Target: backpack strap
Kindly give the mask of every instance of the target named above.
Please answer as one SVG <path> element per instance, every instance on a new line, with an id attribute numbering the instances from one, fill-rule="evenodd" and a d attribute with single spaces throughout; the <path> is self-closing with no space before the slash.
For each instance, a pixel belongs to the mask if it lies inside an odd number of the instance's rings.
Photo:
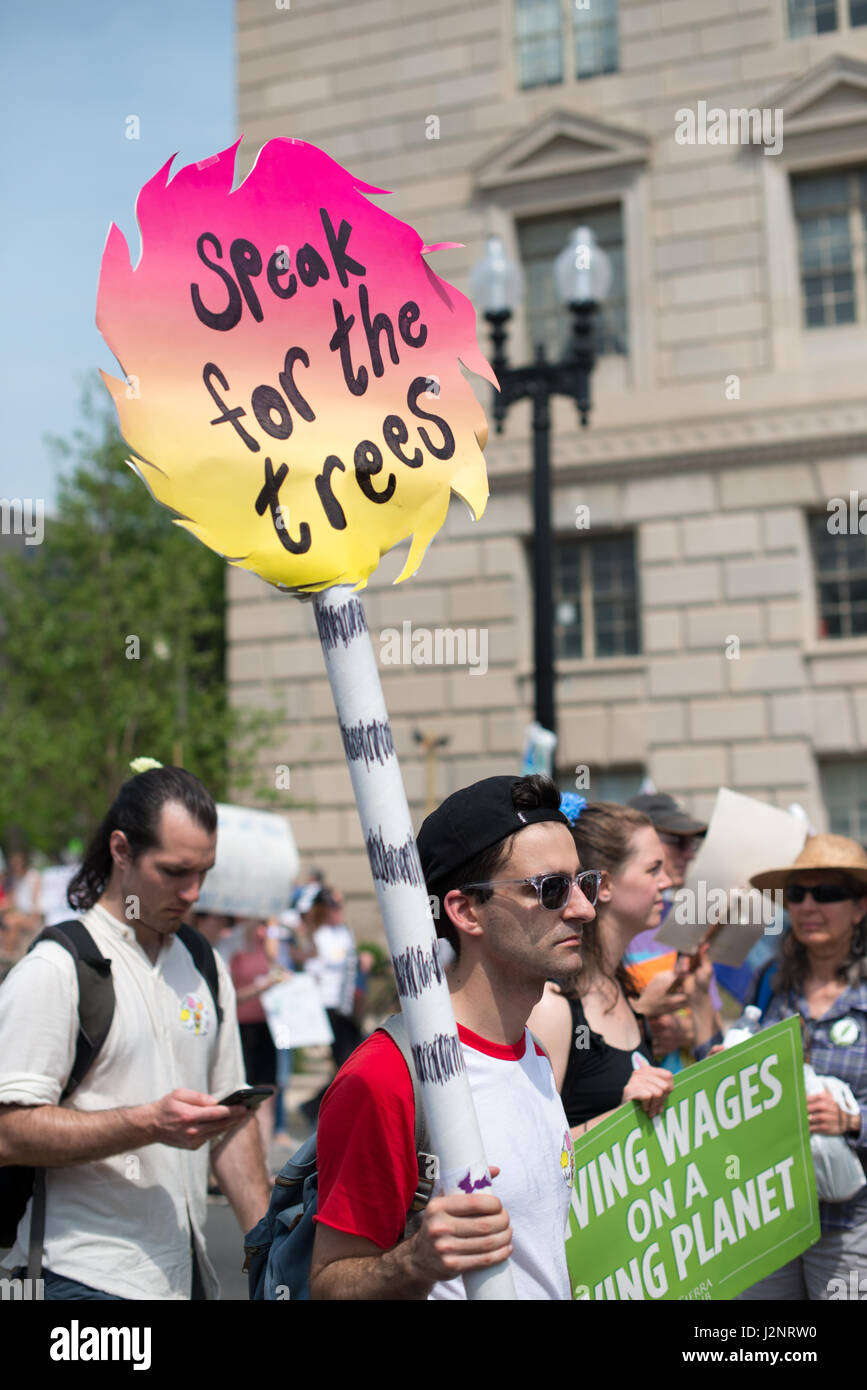
<path id="1" fill-rule="evenodd" d="M 415 1118 L 414 1139 L 418 1162 L 419 1184 L 410 1208 L 410 1212 L 422 1212 L 430 1199 L 438 1172 L 437 1156 L 431 1151 L 431 1141 L 421 1096 L 421 1091 L 412 1054 L 411 1044 L 404 1016 L 400 1012 L 388 1018 L 377 1030 L 387 1033 L 401 1052 L 412 1082 Z"/>
<path id="2" fill-rule="evenodd" d="M 53 941 L 62 946 L 75 960 L 79 986 L 79 1031 L 73 1065 L 60 1099 L 64 1100 L 74 1092 L 93 1063 L 108 1034 L 114 1014 L 115 1000 L 110 967 L 112 962 L 101 954 L 88 930 L 80 920 L 73 919 L 42 930 L 29 949 L 33 949 L 40 941 Z"/>
<path id="3" fill-rule="evenodd" d="M 177 937 L 190 953 L 197 968 L 207 983 L 215 1006 L 218 1026 L 223 1022 L 223 1011 L 220 1001 L 219 977 L 214 950 L 209 941 L 194 927 L 183 923 L 177 933 Z"/>
<path id="4" fill-rule="evenodd" d="M 75 962 L 79 986 L 79 1029 L 72 1068 L 60 1098 L 61 1102 L 73 1093 L 93 1063 L 104 1043 L 113 1019 L 115 1000 L 110 968 L 111 962 L 101 954 L 87 928 L 76 918 L 57 925 L 44 928 L 31 945 L 30 950 L 41 941 L 54 941 L 68 952 Z M 45 1223 L 45 1167 L 35 1169 L 32 1200 L 28 1257 L 28 1277 L 35 1280 L 41 1277 Z"/>
<path id="5" fill-rule="evenodd" d="M 753 992 L 756 1006 L 760 1008 L 763 1017 L 773 997 L 774 990 L 772 977 L 779 967 L 779 961 L 777 957 L 772 957 L 760 971 L 756 979 Z"/>

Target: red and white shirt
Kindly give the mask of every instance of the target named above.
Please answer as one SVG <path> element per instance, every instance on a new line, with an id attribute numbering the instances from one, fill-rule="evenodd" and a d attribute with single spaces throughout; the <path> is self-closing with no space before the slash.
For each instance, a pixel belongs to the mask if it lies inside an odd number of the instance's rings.
<path id="1" fill-rule="evenodd" d="M 509 1214 L 514 1237 L 510 1262 L 519 1300 L 570 1300 L 565 1245 L 574 1163 L 570 1132 L 548 1059 L 526 1029 L 518 1045 L 494 1044 L 457 1025 L 486 1155 L 501 1170 L 492 1187 Z M 407 1213 L 419 1181 L 414 1135 L 415 1110 L 411 1078 L 401 1053 L 388 1034 L 375 1033 L 349 1058 L 323 1100 L 318 1123 L 318 1221 L 335 1229 L 363 1237 L 388 1251 L 398 1242 L 405 1229 Z M 430 1296 L 435 1299 L 465 1299 L 462 1277 L 435 1284 Z"/>

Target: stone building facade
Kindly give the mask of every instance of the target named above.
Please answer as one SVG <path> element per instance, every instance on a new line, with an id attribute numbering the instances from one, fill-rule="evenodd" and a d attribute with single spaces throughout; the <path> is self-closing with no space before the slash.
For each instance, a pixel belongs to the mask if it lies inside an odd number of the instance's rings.
<path id="1" fill-rule="evenodd" d="M 742 0 L 722 8 L 705 0 L 478 1 L 473 5 L 400 0 L 319 0 L 281 9 L 263 0 L 237 0 L 239 123 L 245 171 L 266 138 L 292 135 L 318 145 L 364 180 L 395 192 L 381 203 L 429 241 L 463 241 L 464 249 L 432 253 L 430 265 L 464 292 L 487 235 L 497 232 L 535 285 L 558 228 L 587 222 L 613 255 L 617 316 L 593 377 L 591 426 L 581 431 L 572 402 L 554 402 L 552 512 L 557 533 L 558 767 L 563 787 L 589 782 L 589 795 L 628 796 L 645 776 L 705 815 L 720 784 L 783 805 L 800 800 L 817 826 L 867 837 L 867 793 L 858 797 L 867 763 L 867 539 L 858 532 L 859 488 L 867 497 L 867 15 L 858 0 L 835 0 L 835 28 L 810 0 Z M 412 811 L 421 819 L 428 776 L 438 799 L 470 779 L 520 768 L 523 734 L 532 712 L 531 439 L 529 406 L 516 406 L 485 452 L 492 496 L 478 525 L 457 499 L 415 578 L 394 588 L 406 549 L 386 556 L 363 596 Z M 291 767 L 291 819 L 305 863 L 319 864 L 346 890 L 361 929 L 376 921 L 370 876 L 311 610 L 238 570 L 228 571 L 229 675 L 234 703 L 278 702 L 283 716 L 272 763 Z M 485 634 L 487 665 L 388 663 L 382 632 L 404 626 Z M 530 360 L 533 336 L 555 323 L 539 292 L 511 323 L 510 359 Z M 828 530 L 836 499 L 845 499 L 848 521 Z M 416 734 L 448 741 L 427 759 Z"/>

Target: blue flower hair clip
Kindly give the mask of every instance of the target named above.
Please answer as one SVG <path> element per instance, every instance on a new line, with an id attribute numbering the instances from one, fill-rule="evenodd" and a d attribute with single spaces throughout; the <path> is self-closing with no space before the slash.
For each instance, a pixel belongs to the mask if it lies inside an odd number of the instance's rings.
<path id="1" fill-rule="evenodd" d="M 560 809 L 573 826 L 577 820 L 587 804 L 587 799 L 573 792 L 566 792 L 561 794 Z"/>

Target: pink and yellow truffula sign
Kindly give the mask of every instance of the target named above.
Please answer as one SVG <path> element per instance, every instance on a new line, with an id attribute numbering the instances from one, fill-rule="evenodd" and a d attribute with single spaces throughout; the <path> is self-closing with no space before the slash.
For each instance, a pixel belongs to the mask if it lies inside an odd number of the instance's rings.
<path id="1" fill-rule="evenodd" d="M 127 376 L 125 381 L 105 376 L 138 472 L 156 499 L 205 544 L 274 584 L 296 590 L 316 590 L 340 583 L 363 585 L 384 552 L 412 535 L 412 544 L 400 579 L 412 575 L 446 516 L 452 489 L 481 517 L 488 491 L 482 451 L 487 435 L 485 416 L 459 364 L 497 384 L 478 346 L 471 302 L 429 269 L 419 234 L 369 201 L 365 194 L 384 192 L 356 179 L 318 148 L 295 139 L 268 141 L 244 183 L 232 190 L 237 145 L 168 179 L 171 160 L 141 191 L 137 204 L 143 254 L 133 270 L 123 233 L 111 226 L 101 268 L 96 322 Z"/>

